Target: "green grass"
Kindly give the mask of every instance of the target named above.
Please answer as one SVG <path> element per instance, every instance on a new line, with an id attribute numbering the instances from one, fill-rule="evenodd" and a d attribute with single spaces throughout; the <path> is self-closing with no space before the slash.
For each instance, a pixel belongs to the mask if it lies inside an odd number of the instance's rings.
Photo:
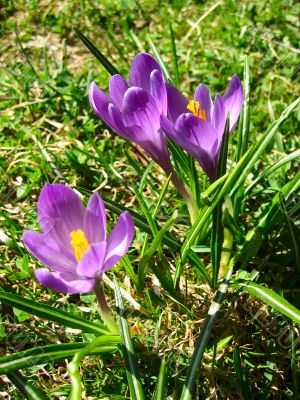
<path id="1" fill-rule="evenodd" d="M 32 273 L 39 263 L 27 253 L 20 239 L 25 229 L 38 229 L 36 214 L 36 199 L 45 182 L 60 182 L 62 178 L 85 194 L 98 189 L 102 196 L 113 202 L 109 212 L 109 225 L 113 227 L 116 217 L 114 205 L 124 206 L 137 213 L 139 222 L 133 246 L 125 260 L 107 274 L 115 278 L 148 312 L 147 316 L 138 312 L 127 302 L 127 320 L 135 347 L 138 368 L 146 399 L 154 398 L 165 390 L 172 399 L 179 398 L 195 344 L 214 294 L 204 281 L 200 265 L 197 269 L 190 258 L 181 270 L 178 246 L 186 240 L 189 228 L 187 209 L 170 182 L 155 216 L 155 208 L 167 178 L 155 164 L 147 171 L 149 160 L 143 152 L 111 131 L 94 116 L 87 99 L 88 84 L 93 80 L 106 90 L 110 75 L 85 47 L 72 28 L 79 28 L 125 77 L 135 55 L 142 50 L 153 53 L 149 40 L 154 44 L 174 80 L 179 82 L 180 89 L 190 98 L 199 82 L 207 84 L 213 93 L 223 92 L 233 74 L 243 75 L 244 62 L 247 54 L 250 73 L 250 115 L 249 146 L 257 143 L 267 129 L 296 98 L 299 91 L 299 23 L 297 2 L 281 0 L 246 2 L 146 1 L 74 1 L 7 1 L 0 13 L 1 30 L 0 109 L 0 287 L 6 291 L 95 322 L 100 320 L 93 295 L 65 296 L 40 287 Z M 294 178 L 299 166 L 299 157 L 266 175 L 267 168 L 297 150 L 300 114 L 298 106 L 280 127 L 259 156 L 245 182 L 246 189 L 262 174 L 260 181 L 241 197 L 235 197 L 235 236 L 234 251 L 241 249 L 243 258 L 238 260 L 235 287 L 230 288 L 205 350 L 194 398 L 244 399 L 296 399 L 299 394 L 299 327 L 289 319 L 249 294 L 237 280 L 250 278 L 276 292 L 296 307 L 300 307 L 299 284 L 299 195 L 296 191 L 280 209 L 277 202 L 268 217 L 269 226 L 264 226 L 262 218 L 269 210 L 274 196 Z M 0 327 L 1 356 L 42 346 L 60 343 L 91 342 L 96 332 L 81 332 L 54 322 L 2 303 Z M 83 398 L 130 399 L 125 362 L 118 351 L 99 356 L 91 355 L 81 360 Z M 46 399 L 68 398 L 72 390 L 66 361 L 60 360 L 52 364 L 30 365 L 20 371 L 30 384 L 40 389 Z M 0 376 L 0 398 L 23 399 L 12 383 L 18 376 Z M 143 228 L 145 224 L 159 231 L 168 221 L 171 225 L 161 245 Z M 239 134 L 237 128 L 229 144 L 229 158 L 236 160 Z M 245 237 L 255 233 L 260 222 L 262 230 L 261 242 L 251 241 L 249 247 L 243 247 Z M 115 310 L 114 289 L 106 286 L 105 290 L 111 307 Z M 198 254 L 201 265 L 209 266 L 210 256 L 206 250 Z M 198 169 L 200 192 L 208 189 L 208 181 Z M 176 269 L 181 294 L 176 298 L 172 287 Z M 172 23 L 179 65 L 174 62 L 174 47 L 168 23 Z M 210 235 L 203 235 L 203 243 L 191 243 L 196 247 L 210 247 Z M 160 297 L 154 288 L 160 277 Z M 160 368 L 162 356 L 166 360 L 167 369 Z M 179 215 L 169 222 L 176 209 Z M 287 341 L 290 332 L 294 340 Z"/>

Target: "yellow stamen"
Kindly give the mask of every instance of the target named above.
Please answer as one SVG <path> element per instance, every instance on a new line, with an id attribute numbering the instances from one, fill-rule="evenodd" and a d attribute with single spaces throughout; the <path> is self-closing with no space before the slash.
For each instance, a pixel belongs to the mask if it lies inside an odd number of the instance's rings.
<path id="1" fill-rule="evenodd" d="M 191 100 L 187 106 L 187 109 L 191 111 L 195 116 L 201 119 L 206 120 L 206 114 L 205 110 L 201 109 L 200 108 L 200 103 L 199 101 Z"/>
<path id="2" fill-rule="evenodd" d="M 77 261 L 79 261 L 87 251 L 89 248 L 89 244 L 87 239 L 83 231 L 79 229 L 77 231 L 73 231 L 70 233 L 71 241 L 71 245 L 73 246 L 75 255 Z"/>

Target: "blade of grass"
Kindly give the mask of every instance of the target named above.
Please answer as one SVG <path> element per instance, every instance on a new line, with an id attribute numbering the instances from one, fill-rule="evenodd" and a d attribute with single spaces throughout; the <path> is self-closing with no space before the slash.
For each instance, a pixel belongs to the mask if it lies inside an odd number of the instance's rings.
<path id="1" fill-rule="evenodd" d="M 132 400 L 144 400 L 145 397 L 142 384 L 139 376 L 138 365 L 136 359 L 133 345 L 131 339 L 128 325 L 126 317 L 121 294 L 119 286 L 115 279 L 115 298 L 117 310 L 119 321 L 120 333 L 122 341 L 122 353 L 124 358 L 126 369 L 126 373 L 128 381 L 131 397 Z"/>
<path id="2" fill-rule="evenodd" d="M 111 75 L 119 74 L 118 70 L 114 67 L 114 66 L 97 48 L 80 30 L 74 27 L 75 28 L 73 28 L 77 36 L 78 36 L 88 49 L 95 57 L 104 67 Z"/>
<path id="3" fill-rule="evenodd" d="M 240 352 L 239 347 L 236 346 L 234 350 L 233 357 L 233 358 L 235 369 L 236 374 L 239 382 L 240 394 L 241 392 L 242 399 L 252 400 L 253 398 L 251 391 L 251 387 L 249 381 L 248 371 L 244 368 L 243 367 L 241 363 Z"/>
<path id="4" fill-rule="evenodd" d="M 156 393 L 155 400 L 165 400 L 167 396 L 166 397 L 167 392 L 167 388 L 168 382 L 167 384 L 168 378 L 168 366 L 164 357 L 161 361 L 161 362 L 158 379 L 156 390 Z"/>
<path id="5" fill-rule="evenodd" d="M 87 343 L 81 342 L 75 343 L 67 343 L 42 346 L 38 346 L 24 351 L 14 353 L 0 358 L 0 374 L 8 374 L 21 369 L 39 365 L 43 366 L 45 364 L 57 362 L 74 356 L 74 354 L 81 350 L 86 348 Z M 97 339 L 94 343 L 93 347 L 89 348 L 86 354 L 99 354 L 110 353 L 116 351 L 121 340 L 119 336 L 108 335 L 104 335 L 96 338 Z"/>
<path id="6" fill-rule="evenodd" d="M 151 39 L 150 36 L 147 36 L 147 40 L 149 44 L 152 51 L 161 67 L 166 79 L 171 83 L 173 84 L 173 81 L 165 64 L 163 61 L 157 48 Z"/>
<path id="7" fill-rule="evenodd" d="M 30 383 L 18 372 L 15 372 L 7 375 L 10 380 L 16 387 L 25 399 L 30 400 L 44 400 L 46 399 L 38 389 L 36 388 Z"/>
<path id="8" fill-rule="evenodd" d="M 175 80 L 175 86 L 179 87 L 180 80 L 179 77 L 178 61 L 176 47 L 174 33 L 171 22 L 169 25 L 170 33 L 171 46 L 173 58 L 173 65 Z"/>
<path id="9" fill-rule="evenodd" d="M 79 316 L 75 316 L 69 313 L 49 306 L 44 304 L 38 303 L 23 297 L 10 293 L 0 290 L 0 301 L 7 305 L 23 310 L 33 315 L 53 321 L 58 323 L 62 325 L 92 333 L 98 334 L 109 334 L 109 331 L 103 326 L 97 323 L 94 323 Z"/>
<path id="10" fill-rule="evenodd" d="M 300 149 L 299 149 L 287 155 L 269 167 L 265 169 L 264 170 L 252 183 L 252 184 L 247 187 L 245 191 L 246 194 L 249 194 L 261 180 L 266 178 L 272 174 L 279 168 L 280 168 L 291 161 L 300 157 Z"/>

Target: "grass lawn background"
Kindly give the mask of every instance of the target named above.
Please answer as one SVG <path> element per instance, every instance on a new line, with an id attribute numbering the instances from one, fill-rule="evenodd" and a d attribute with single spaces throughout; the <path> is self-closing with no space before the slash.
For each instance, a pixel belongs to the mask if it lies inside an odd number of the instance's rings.
<path id="1" fill-rule="evenodd" d="M 103 89 L 107 89 L 109 75 L 87 50 L 73 31 L 73 26 L 81 30 L 113 63 L 126 78 L 130 64 L 137 52 L 148 51 L 153 55 L 149 39 L 154 43 L 172 75 L 174 71 L 169 22 L 174 32 L 179 64 L 179 88 L 190 99 L 197 85 L 203 81 L 213 93 L 223 93 L 232 75 L 237 74 L 242 80 L 244 60 L 248 55 L 251 77 L 251 110 L 250 143 L 254 143 L 266 129 L 299 94 L 299 4 L 295 1 L 169 1 L 5 1 L 0 13 L 1 32 L 0 85 L 0 275 L 3 288 L 26 297 L 64 309 L 91 319 L 98 319 L 93 295 L 65 296 L 40 287 L 32 274 L 38 263 L 26 251 L 20 240 L 24 229 L 37 229 L 36 212 L 37 197 L 45 182 L 58 182 L 63 176 L 69 185 L 84 192 L 99 189 L 101 194 L 118 203 L 141 212 L 130 186 L 139 184 L 142 175 L 149 163 L 148 157 L 139 149 L 112 132 L 94 116 L 87 99 L 88 84 L 93 80 Z M 249 300 L 247 295 L 231 294 L 224 308 L 223 315 L 216 324 L 212 340 L 216 341 L 233 336 L 213 361 L 213 351 L 206 353 L 196 396 L 215 399 L 237 399 L 241 394 L 240 379 L 233 360 L 233 350 L 236 344 L 240 349 L 243 373 L 255 399 L 297 398 L 297 367 L 291 368 L 289 348 L 281 345 L 278 334 L 290 328 L 290 321 L 271 312 L 269 308 L 257 300 Z M 193 310 L 193 318 L 186 316 L 164 293 L 160 299 L 153 295 L 154 280 L 152 273 L 147 274 L 145 293 L 137 294 L 128 281 L 123 267 L 120 263 L 108 276 L 115 274 L 136 299 L 153 313 L 151 318 L 134 314 L 129 317 L 131 328 L 146 349 L 141 356 L 140 366 L 147 396 L 151 398 L 156 382 L 161 354 L 165 354 L 172 370 L 169 391 L 174 397 L 182 382 L 194 343 L 213 295 L 191 267 L 182 275 L 187 307 Z M 258 254 L 249 264 L 248 272 L 255 268 L 260 274 L 259 281 L 281 294 L 296 306 L 300 305 L 299 284 L 300 278 L 290 246 L 291 238 L 279 221 Z M 87 334 L 82 335 L 19 311 L 3 308 L 0 329 L 0 355 L 36 346 L 79 339 L 90 340 Z M 86 399 L 129 397 L 122 359 L 117 355 L 100 358 L 87 357 L 81 366 Z M 43 367 L 30 367 L 22 372 L 51 399 L 66 399 L 71 390 L 65 362 Z M 273 143 L 255 168 L 254 177 L 270 165 L 298 148 L 300 112 L 298 108 L 282 126 Z M 299 165 L 293 162 L 273 175 L 242 208 L 244 227 L 252 226 L 277 189 L 293 176 Z M 181 241 L 188 228 L 185 223 L 186 208 L 172 185 L 157 217 L 161 224 L 178 209 L 178 223 L 170 231 Z M 157 199 L 155 189 L 160 191 L 166 178 L 160 169 L 154 166 L 143 192 L 149 208 L 153 208 Z M 3 375 L 0 379 L 0 397 L 6 399 L 23 398 Z M 130 255 L 133 267 L 137 267 L 144 236 L 138 229 Z M 237 130 L 231 139 L 230 154 L 233 158 L 237 137 Z M 106 287 L 109 302 L 114 306 L 113 291 Z M 200 187 L 207 183 L 200 171 Z M 110 226 L 114 225 L 115 216 L 110 212 Z M 297 215 L 292 215 L 298 231 Z M 274 325 L 274 331 L 265 328 Z"/>

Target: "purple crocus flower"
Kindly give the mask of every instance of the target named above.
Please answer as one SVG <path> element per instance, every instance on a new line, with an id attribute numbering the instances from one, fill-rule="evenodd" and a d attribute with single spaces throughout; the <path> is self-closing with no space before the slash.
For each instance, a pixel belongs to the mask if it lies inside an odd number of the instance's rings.
<path id="1" fill-rule="evenodd" d="M 96 115 L 115 131 L 125 138 L 136 143 L 147 152 L 158 165 L 160 165 L 167 175 L 172 174 L 172 181 L 184 199 L 189 203 L 190 197 L 186 190 L 177 177 L 172 167 L 166 141 L 165 135 L 161 129 L 160 119 L 160 115 L 167 116 L 167 93 L 166 86 L 160 66 L 154 58 L 146 53 L 141 53 L 136 56 L 131 66 L 128 81 L 118 74 L 112 76 L 109 85 L 109 96 L 103 91 L 92 81 L 89 90 L 89 101 Z"/>
<path id="2" fill-rule="evenodd" d="M 23 241 L 27 248 L 35 257 L 50 269 L 42 268 L 35 271 L 36 277 L 41 284 L 55 291 L 72 294 L 90 292 L 94 287 L 101 274 L 112 268 L 127 251 L 133 239 L 134 231 L 133 219 L 128 211 L 121 214 L 117 223 L 107 239 L 106 232 L 106 213 L 104 204 L 99 194 L 95 193 L 90 197 L 86 210 L 84 207 L 79 196 L 73 190 L 62 184 L 46 184 L 42 190 L 38 200 L 38 218 L 42 233 L 27 230 L 23 235 Z"/>
<path id="3" fill-rule="evenodd" d="M 234 74 L 224 96 L 217 94 L 213 103 L 209 91 L 204 84 L 200 84 L 195 91 L 194 99 L 189 102 L 184 97 L 174 86 L 167 84 L 168 104 L 168 112 L 169 120 L 165 116 L 161 116 L 161 125 L 165 133 L 173 140 L 189 153 L 197 159 L 204 170 L 213 182 L 216 178 L 217 164 L 225 126 L 227 114 L 230 113 L 230 134 L 237 124 L 243 101 L 243 90 L 242 85 L 238 77 Z"/>

